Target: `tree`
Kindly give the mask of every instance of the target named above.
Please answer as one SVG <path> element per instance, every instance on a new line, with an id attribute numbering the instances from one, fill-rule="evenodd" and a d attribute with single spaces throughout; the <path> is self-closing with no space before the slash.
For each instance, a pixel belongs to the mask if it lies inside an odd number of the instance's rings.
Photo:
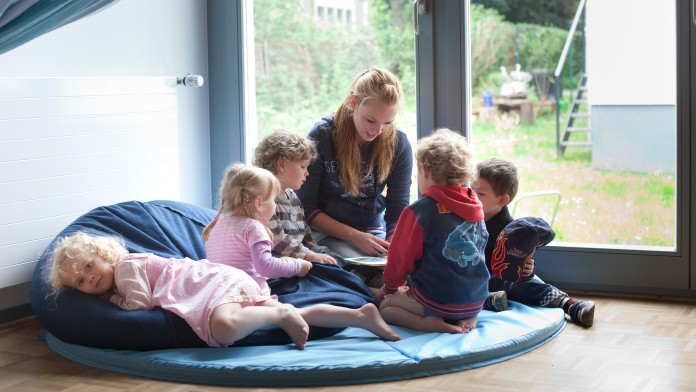
<path id="1" fill-rule="evenodd" d="M 580 0 L 471 0 L 471 4 L 480 4 L 487 8 L 496 9 L 508 21 L 515 24 L 520 23 L 524 23 L 535 24 L 543 26 L 552 26 L 567 29 L 575 14 Z"/>
<path id="2" fill-rule="evenodd" d="M 504 21 L 502 16 L 494 9 L 485 8 L 478 4 L 473 4 L 471 8 L 471 72 L 474 89 L 481 85 L 493 68 L 496 73 L 500 66 L 507 66 L 513 53 L 514 37 L 514 27 L 509 23 Z"/>

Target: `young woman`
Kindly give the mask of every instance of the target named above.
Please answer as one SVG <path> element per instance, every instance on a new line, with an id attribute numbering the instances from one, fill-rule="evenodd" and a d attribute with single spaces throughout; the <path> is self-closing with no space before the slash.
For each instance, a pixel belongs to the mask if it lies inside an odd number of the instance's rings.
<path id="1" fill-rule="evenodd" d="M 405 134 L 397 129 L 394 123 L 403 95 L 400 85 L 393 74 L 384 68 L 372 67 L 359 74 L 354 80 L 344 101 L 334 113 L 326 116 L 316 123 L 308 136 L 317 143 L 318 157 L 310 166 L 307 180 L 296 193 L 304 206 L 306 221 L 314 229 L 313 235 L 319 244 L 326 246 L 343 257 L 374 256 L 386 253 L 400 214 L 409 203 L 412 174 L 412 153 L 410 144 Z"/>

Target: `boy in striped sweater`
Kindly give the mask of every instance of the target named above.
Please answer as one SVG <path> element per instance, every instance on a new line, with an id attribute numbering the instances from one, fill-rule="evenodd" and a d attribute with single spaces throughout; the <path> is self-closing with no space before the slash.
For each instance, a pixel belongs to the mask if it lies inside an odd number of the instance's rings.
<path id="1" fill-rule="evenodd" d="M 274 132 L 262 140 L 255 149 L 254 165 L 273 172 L 285 190 L 275 199 L 276 207 L 276 213 L 267 224 L 273 235 L 273 244 L 272 253 L 274 257 L 281 257 L 285 256 L 324 263 L 336 264 L 336 260 L 325 247 L 318 245 L 311 235 L 311 228 L 305 223 L 304 210 L 299 199 L 294 191 L 300 188 L 308 174 L 307 168 L 317 155 L 314 142 L 298 134 L 283 130 Z"/>

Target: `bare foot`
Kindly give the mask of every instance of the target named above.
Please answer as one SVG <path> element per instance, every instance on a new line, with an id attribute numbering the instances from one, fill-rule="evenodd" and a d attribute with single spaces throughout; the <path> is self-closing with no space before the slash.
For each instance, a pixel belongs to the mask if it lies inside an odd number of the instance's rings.
<path id="1" fill-rule="evenodd" d="M 467 333 L 476 328 L 477 324 L 477 316 L 474 316 L 469 318 L 460 320 L 457 322 L 457 326 L 458 326 L 462 329 L 462 333 Z"/>
<path id="2" fill-rule="evenodd" d="M 298 349 L 303 350 L 308 339 L 309 330 L 309 326 L 296 310 L 294 306 L 285 303 L 279 310 L 281 314 L 280 318 L 279 325 L 290 337 Z"/>
<path id="3" fill-rule="evenodd" d="M 356 310 L 360 311 L 360 316 L 358 317 L 359 327 L 366 329 L 382 339 L 392 341 L 396 341 L 401 339 L 399 335 L 394 332 L 389 325 L 385 322 L 376 306 L 370 303 L 369 303 Z"/>
<path id="4" fill-rule="evenodd" d="M 426 326 L 428 332 L 451 333 L 455 334 L 464 332 L 460 326 L 447 323 L 441 317 L 431 316 L 427 316 L 422 319 Z"/>

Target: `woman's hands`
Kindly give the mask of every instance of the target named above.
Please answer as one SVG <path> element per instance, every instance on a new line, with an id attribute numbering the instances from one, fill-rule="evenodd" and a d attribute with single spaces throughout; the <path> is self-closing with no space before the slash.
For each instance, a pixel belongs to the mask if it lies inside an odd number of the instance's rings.
<path id="1" fill-rule="evenodd" d="M 387 254 L 387 250 L 389 246 L 389 242 L 370 233 L 355 230 L 351 237 L 350 241 L 365 254 L 372 256 L 377 256 L 381 254 Z"/>
<path id="2" fill-rule="evenodd" d="M 379 238 L 369 233 L 360 231 L 335 220 L 323 212 L 316 215 L 312 222 L 312 226 L 316 229 L 330 236 L 346 241 L 350 242 L 366 255 L 375 256 L 382 254 L 386 254 L 389 246 L 389 242 Z"/>

